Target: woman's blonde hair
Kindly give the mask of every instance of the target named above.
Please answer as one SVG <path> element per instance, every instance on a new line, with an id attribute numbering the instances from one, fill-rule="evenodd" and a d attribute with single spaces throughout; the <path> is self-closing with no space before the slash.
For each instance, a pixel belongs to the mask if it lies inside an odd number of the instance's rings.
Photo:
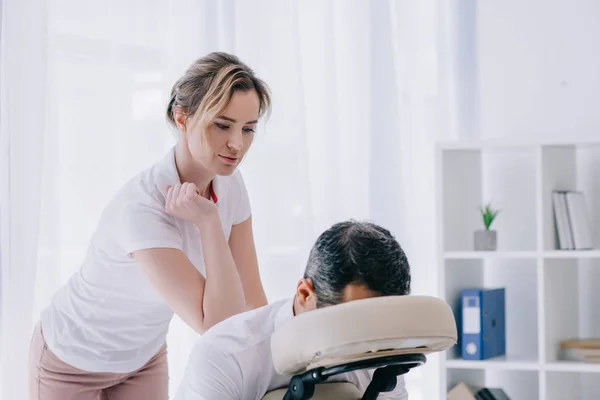
<path id="1" fill-rule="evenodd" d="M 167 121 L 176 128 L 173 112 L 174 107 L 180 107 L 189 119 L 199 112 L 201 117 L 201 125 L 205 130 L 213 119 L 222 113 L 228 105 L 235 91 L 244 91 L 255 90 L 259 99 L 259 118 L 270 112 L 271 104 L 271 97 L 268 85 L 256 76 L 253 70 L 239 60 L 236 56 L 222 52 L 213 52 L 195 61 L 184 74 L 173 86 L 166 113 Z"/>

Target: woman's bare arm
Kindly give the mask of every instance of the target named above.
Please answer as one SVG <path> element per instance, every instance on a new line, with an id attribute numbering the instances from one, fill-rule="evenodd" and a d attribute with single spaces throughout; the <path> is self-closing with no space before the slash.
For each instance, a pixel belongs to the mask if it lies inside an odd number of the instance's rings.
<path id="1" fill-rule="evenodd" d="M 231 232 L 229 240 L 229 246 L 239 274 L 245 295 L 246 307 L 248 309 L 258 308 L 267 304 L 267 300 L 261 280 L 259 271 L 258 262 L 252 230 L 252 216 L 241 223 L 233 226 Z"/>

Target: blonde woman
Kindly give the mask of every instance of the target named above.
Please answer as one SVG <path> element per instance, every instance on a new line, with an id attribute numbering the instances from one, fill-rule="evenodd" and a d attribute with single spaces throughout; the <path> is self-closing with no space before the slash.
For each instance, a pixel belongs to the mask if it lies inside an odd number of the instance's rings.
<path id="1" fill-rule="evenodd" d="M 200 334 L 219 322 L 235 314 L 265 305 L 267 301 L 260 279 L 252 232 L 251 208 L 243 180 L 237 168 L 251 145 L 258 120 L 270 110 L 270 96 L 267 86 L 244 64 L 234 56 L 223 53 L 212 53 L 195 62 L 174 85 L 167 109 L 167 119 L 178 131 L 178 142 L 162 159 L 126 183 L 104 210 L 81 268 L 54 296 L 50 305 L 44 310 L 33 334 L 30 352 L 30 399 L 59 400 L 132 399 L 163 400 L 168 398 L 168 374 L 165 342 L 170 321 L 175 313 Z"/>

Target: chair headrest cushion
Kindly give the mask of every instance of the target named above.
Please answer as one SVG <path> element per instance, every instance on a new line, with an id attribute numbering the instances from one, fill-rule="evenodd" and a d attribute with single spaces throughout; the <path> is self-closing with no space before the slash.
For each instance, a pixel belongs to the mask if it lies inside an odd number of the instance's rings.
<path id="1" fill-rule="evenodd" d="M 318 366 L 331 366 L 359 359 L 371 358 L 380 354 L 417 353 L 428 353 L 442 351 L 456 344 L 457 340 L 457 328 L 453 313 L 447 303 L 437 297 L 409 295 L 405 296 L 385 296 L 352 301 L 303 313 L 293 318 L 275 331 L 271 338 L 271 350 L 275 370 L 281 375 L 292 375 L 304 372 Z"/>

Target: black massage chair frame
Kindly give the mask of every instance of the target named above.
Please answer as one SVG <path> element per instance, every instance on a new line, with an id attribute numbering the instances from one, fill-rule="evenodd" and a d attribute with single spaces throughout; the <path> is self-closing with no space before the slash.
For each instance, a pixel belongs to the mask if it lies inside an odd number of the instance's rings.
<path id="1" fill-rule="evenodd" d="M 373 400 L 377 399 L 380 393 L 392 391 L 396 387 L 397 381 L 397 377 L 405 374 L 415 367 L 421 366 L 426 362 L 426 358 L 424 354 L 405 354 L 403 355 L 394 355 L 362 360 L 350 363 L 327 368 L 323 367 L 316 368 L 292 377 L 283 400 L 308 400 L 313 397 L 315 390 L 315 385 L 325 382 L 329 377 L 347 372 L 364 369 L 376 369 L 373 375 L 373 379 L 367 388 L 361 400 Z"/>

